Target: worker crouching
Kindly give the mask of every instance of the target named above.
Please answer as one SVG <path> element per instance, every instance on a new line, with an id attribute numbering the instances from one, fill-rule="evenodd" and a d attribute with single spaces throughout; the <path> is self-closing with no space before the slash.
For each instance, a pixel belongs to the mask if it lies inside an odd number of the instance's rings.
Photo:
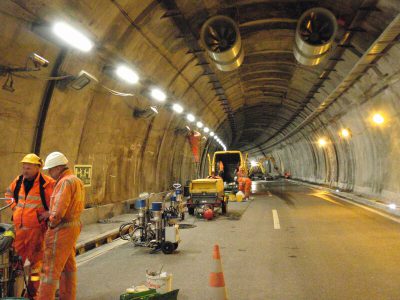
<path id="1" fill-rule="evenodd" d="M 48 209 L 55 182 L 52 178 L 39 172 L 43 162 L 36 154 L 32 153 L 25 156 L 22 160 L 22 174 L 13 181 L 8 188 L 5 195 L 6 198 L 14 198 L 16 202 L 12 203 L 13 217 L 12 217 L 15 229 L 15 235 L 14 248 L 16 252 L 22 259 L 22 265 L 29 259 L 30 265 L 30 273 L 27 287 L 28 297 L 31 299 L 35 299 L 39 285 L 39 274 L 42 267 L 42 259 L 44 251 L 44 238 L 47 227 L 46 223 L 48 216 Z"/>
<path id="2" fill-rule="evenodd" d="M 251 190 L 251 186 L 252 182 L 250 178 L 247 175 L 243 167 L 240 167 L 238 173 L 237 172 L 238 180 L 238 189 L 244 193 L 244 199 L 245 201 L 249 200 Z"/>
<path id="3" fill-rule="evenodd" d="M 80 233 L 81 229 L 80 215 L 84 208 L 84 192 L 83 183 L 67 167 L 68 160 L 61 152 L 52 152 L 46 159 L 44 169 L 47 169 L 51 177 L 57 180 L 50 205 L 49 228 L 46 233 L 45 238 L 45 252 L 38 296 L 38 300 L 53 300 L 55 297 L 55 292 L 59 281 L 59 300 L 74 300 L 76 297 L 76 284 L 77 286 L 75 251 L 76 242 Z"/>

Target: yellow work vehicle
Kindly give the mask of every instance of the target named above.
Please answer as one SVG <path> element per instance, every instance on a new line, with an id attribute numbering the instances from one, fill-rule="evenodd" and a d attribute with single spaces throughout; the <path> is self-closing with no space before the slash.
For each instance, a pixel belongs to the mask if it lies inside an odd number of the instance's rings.
<path id="1" fill-rule="evenodd" d="M 248 171 L 246 162 L 247 160 L 247 153 L 245 157 L 244 157 L 240 150 L 231 150 L 229 151 L 218 151 L 214 152 L 212 161 L 208 154 L 209 166 L 209 175 L 212 175 L 213 171 L 216 175 L 218 175 L 222 178 L 224 183 L 231 183 L 235 181 L 236 174 L 240 167 L 247 173 Z"/>
<path id="2" fill-rule="evenodd" d="M 208 178 L 206 179 L 200 179 L 192 180 L 189 187 L 190 197 L 187 202 L 188 210 L 189 214 L 194 215 L 194 214 L 202 216 L 205 216 L 205 212 L 210 209 L 214 213 L 215 209 L 220 207 L 222 214 L 226 214 L 227 210 L 227 202 L 224 198 L 224 187 L 223 182 L 221 178 Z M 212 218 L 212 215 L 209 217 Z"/>
<path id="3" fill-rule="evenodd" d="M 266 180 L 266 171 L 264 167 L 262 162 L 256 161 L 252 161 L 250 166 L 249 175 L 250 179 L 253 180 L 259 179 L 264 180 Z"/>
<path id="4" fill-rule="evenodd" d="M 222 179 L 224 183 L 224 187 L 226 196 L 229 200 L 234 201 L 236 200 L 236 196 L 235 196 L 238 191 L 237 178 L 237 173 L 240 167 L 248 175 L 247 160 L 247 154 L 243 155 L 241 151 L 237 150 L 232 150 L 228 151 L 218 151 L 214 152 L 212 160 L 208 154 L 209 166 L 209 174 L 212 175 L 212 174 L 219 175 Z"/>

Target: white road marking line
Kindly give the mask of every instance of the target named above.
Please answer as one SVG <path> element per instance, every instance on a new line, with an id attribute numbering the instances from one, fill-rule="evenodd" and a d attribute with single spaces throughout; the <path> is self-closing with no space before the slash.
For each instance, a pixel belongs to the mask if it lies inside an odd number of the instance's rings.
<path id="1" fill-rule="evenodd" d="M 84 254 L 80 255 L 76 258 L 77 264 L 77 266 L 80 266 L 92 260 L 97 257 L 102 255 L 115 248 L 119 246 L 128 242 L 128 241 L 120 239 L 117 239 L 111 243 L 107 244 L 104 245 Z"/>
<path id="2" fill-rule="evenodd" d="M 383 217 L 391 220 L 397 223 L 400 223 L 400 219 L 391 216 L 383 212 L 381 212 L 375 209 L 362 204 L 360 204 L 354 201 L 346 199 L 343 198 L 334 194 L 331 194 L 331 196 L 336 198 L 340 200 L 348 203 L 354 205 L 363 209 L 379 215 Z"/>
<path id="3" fill-rule="evenodd" d="M 279 217 L 278 216 L 277 210 L 272 210 L 274 225 L 274 229 L 280 229 Z"/>

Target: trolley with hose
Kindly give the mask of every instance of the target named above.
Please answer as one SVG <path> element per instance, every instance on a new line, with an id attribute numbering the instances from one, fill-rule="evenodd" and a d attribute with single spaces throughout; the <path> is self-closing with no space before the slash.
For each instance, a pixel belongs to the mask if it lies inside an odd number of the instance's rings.
<path id="1" fill-rule="evenodd" d="M 153 248 L 152 253 L 156 252 L 160 250 L 165 254 L 170 254 L 177 249 L 179 242 L 180 242 L 178 225 L 169 226 L 168 214 L 164 214 L 162 207 L 163 202 L 153 202 L 151 210 L 149 208 L 148 197 L 143 199 L 138 199 L 135 204 L 136 208 L 139 210 L 138 217 L 129 222 L 125 223 L 120 226 L 119 233 L 122 239 L 131 241 L 134 246 Z"/>

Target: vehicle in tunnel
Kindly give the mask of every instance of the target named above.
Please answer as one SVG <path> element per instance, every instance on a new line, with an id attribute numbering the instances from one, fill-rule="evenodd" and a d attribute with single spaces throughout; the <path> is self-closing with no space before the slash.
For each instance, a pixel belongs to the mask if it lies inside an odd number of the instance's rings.
<path id="1" fill-rule="evenodd" d="M 212 172 L 219 175 L 222 179 L 225 185 L 225 186 L 235 181 L 235 178 L 240 167 L 244 169 L 247 175 L 247 164 L 246 166 L 247 156 L 244 159 L 242 152 L 238 150 L 231 150 L 229 151 L 216 151 L 213 155 L 212 163 L 209 169 L 209 175 L 211 176 Z"/>
<path id="2" fill-rule="evenodd" d="M 266 171 L 264 167 L 262 162 L 260 162 L 252 161 L 251 164 L 249 171 L 249 176 L 251 180 L 262 179 L 260 180 L 265 180 L 266 178 Z"/>

